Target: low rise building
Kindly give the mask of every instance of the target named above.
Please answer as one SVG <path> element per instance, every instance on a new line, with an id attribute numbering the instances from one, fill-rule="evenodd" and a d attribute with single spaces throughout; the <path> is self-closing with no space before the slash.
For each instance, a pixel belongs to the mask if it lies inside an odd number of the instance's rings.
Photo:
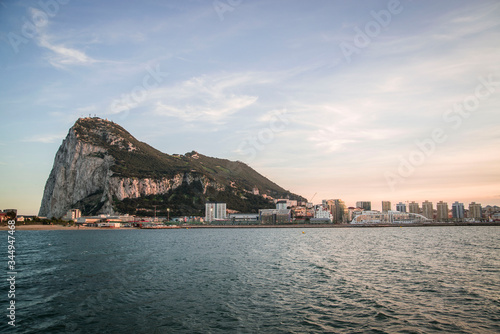
<path id="1" fill-rule="evenodd" d="M 16 219 L 17 215 L 17 209 L 5 209 L 4 211 L 3 209 L 3 214 L 6 214 L 1 216 L 6 217 L 7 220 L 12 219 Z"/>
<path id="2" fill-rule="evenodd" d="M 276 209 L 279 210 L 286 210 L 288 208 L 288 204 L 286 200 L 278 200 L 276 203 Z"/>
<path id="3" fill-rule="evenodd" d="M 350 222 L 357 216 L 363 213 L 363 209 L 362 208 L 358 208 L 350 207 L 348 209 L 348 221 Z"/>
<path id="4" fill-rule="evenodd" d="M 257 213 L 234 213 L 229 215 L 229 220 L 230 220 L 232 224 L 240 225 L 257 224 L 259 221 L 259 214 Z"/>
<path id="5" fill-rule="evenodd" d="M 314 218 L 310 220 L 312 221 L 310 222 L 316 222 L 320 221 L 330 223 L 333 221 L 333 216 L 329 210 L 321 205 L 318 205 L 315 210 L 314 213 Z"/>
<path id="6" fill-rule="evenodd" d="M 266 225 L 281 224 L 286 224 L 291 222 L 291 210 L 289 209 L 282 210 L 274 209 L 262 209 L 260 210 L 259 211 L 259 219 L 261 223 L 262 224 Z"/>
<path id="7" fill-rule="evenodd" d="M 104 227 L 104 225 L 100 226 L 98 225 L 101 224 L 107 223 L 120 224 L 124 223 L 127 224 L 132 223 L 136 220 L 136 216 L 131 216 L 127 214 L 125 215 L 114 215 L 100 214 L 102 215 L 90 216 L 81 216 L 76 219 L 75 224 L 83 226 L 91 226 Z"/>
<path id="8" fill-rule="evenodd" d="M 396 211 L 405 213 L 406 212 L 407 212 L 406 208 L 406 204 L 405 204 L 401 202 L 400 201 L 397 205 L 396 203 Z"/>
<path id="9" fill-rule="evenodd" d="M 274 199 L 274 201 L 277 205 L 277 202 L 284 201 L 286 202 L 287 208 L 294 207 L 298 205 L 298 204 L 297 200 L 283 199 Z"/>
<path id="10" fill-rule="evenodd" d="M 431 221 L 422 215 L 413 213 L 409 213 L 397 211 L 389 211 L 386 213 L 382 213 L 378 211 L 365 211 L 358 215 L 352 220 L 351 224 L 410 224 L 427 223 Z"/>
<path id="11" fill-rule="evenodd" d="M 69 209 L 66 214 L 62 219 L 68 221 L 73 220 L 71 221 L 75 221 L 83 215 L 79 209 Z"/>
<path id="12" fill-rule="evenodd" d="M 119 222 L 101 222 L 103 223 L 98 223 L 97 226 L 101 228 L 117 228 L 121 227 L 121 223 Z"/>
<path id="13" fill-rule="evenodd" d="M 363 209 L 365 211 L 371 211 L 371 201 L 359 201 L 357 202 L 356 203 L 356 207 Z"/>

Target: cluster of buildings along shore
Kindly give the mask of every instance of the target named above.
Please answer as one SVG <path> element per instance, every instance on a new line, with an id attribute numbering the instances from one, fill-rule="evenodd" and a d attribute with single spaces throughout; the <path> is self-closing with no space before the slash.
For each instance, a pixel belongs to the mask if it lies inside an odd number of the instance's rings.
<path id="1" fill-rule="evenodd" d="M 489 206 L 482 207 L 479 203 L 471 202 L 466 209 L 463 203 L 455 202 L 449 207 L 448 203 L 441 201 L 435 205 L 427 200 L 420 204 L 415 202 L 400 202 L 395 205 L 396 210 L 392 210 L 392 204 L 388 201 L 382 201 L 382 211 L 372 210 L 370 201 L 357 201 L 355 207 L 347 207 L 343 201 L 339 199 L 322 200 L 322 204 L 315 205 L 288 199 L 274 199 L 276 207 L 272 209 L 260 209 L 258 213 L 241 213 L 227 208 L 226 203 L 216 202 L 206 202 L 205 207 L 205 216 L 159 217 L 141 217 L 130 215 L 111 215 L 83 216 L 79 209 L 70 209 L 62 220 L 74 222 L 78 225 L 103 227 L 144 226 L 167 223 L 172 224 L 182 224 L 186 223 L 224 225 L 252 225 L 299 224 L 303 223 L 316 224 L 393 224 L 416 223 L 449 222 L 500 222 L 500 206 Z M 0 212 L 0 223 L 14 216 L 18 222 L 34 220 L 36 216 L 19 216 L 16 209 L 7 209 Z"/>
<path id="2" fill-rule="evenodd" d="M 225 203 L 213 202 L 205 203 L 205 222 L 216 224 L 261 224 L 266 225 L 296 223 L 305 223 L 364 224 L 386 224 L 444 222 L 493 222 L 500 221 L 500 206 L 487 206 L 483 208 L 479 203 L 471 202 L 467 210 L 463 203 L 455 202 L 449 207 L 447 203 L 442 201 L 438 202 L 435 209 L 433 203 L 428 201 L 423 202 L 421 206 L 415 202 L 406 203 L 400 202 L 396 205 L 396 210 L 392 210 L 392 204 L 388 201 L 382 201 L 382 211 L 372 210 L 370 201 L 357 201 L 355 207 L 347 207 L 344 201 L 337 199 L 323 200 L 322 204 L 314 205 L 310 203 L 299 203 L 293 200 L 285 199 L 275 199 L 276 209 L 260 209 L 258 213 L 240 213 L 227 209 Z"/>

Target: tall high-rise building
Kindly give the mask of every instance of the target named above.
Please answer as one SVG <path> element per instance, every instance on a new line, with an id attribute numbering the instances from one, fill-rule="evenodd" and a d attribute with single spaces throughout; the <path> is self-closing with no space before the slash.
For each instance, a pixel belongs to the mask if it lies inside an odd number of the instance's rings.
<path id="1" fill-rule="evenodd" d="M 420 209 L 418 203 L 414 202 L 416 201 L 411 201 L 413 202 L 409 203 L 409 213 L 421 214 L 420 213 Z"/>
<path id="2" fill-rule="evenodd" d="M 389 201 L 382 201 L 382 212 L 386 212 L 391 211 L 391 202 Z"/>
<path id="3" fill-rule="evenodd" d="M 356 207 L 360 208 L 366 211 L 371 211 L 371 202 L 369 201 L 360 201 L 356 202 Z"/>
<path id="4" fill-rule="evenodd" d="M 337 199 L 333 199 L 329 200 L 323 200 L 323 204 L 328 210 L 332 215 L 334 224 L 335 223 L 342 223 L 347 221 L 347 209 L 345 204 L 343 200 Z"/>
<path id="5" fill-rule="evenodd" d="M 452 215 L 454 219 L 460 220 L 464 218 L 464 204 L 457 201 L 452 204 Z"/>
<path id="6" fill-rule="evenodd" d="M 396 211 L 402 212 L 406 212 L 406 204 L 405 204 L 401 202 L 400 201 L 397 205 L 396 203 Z"/>
<path id="7" fill-rule="evenodd" d="M 226 203 L 214 202 L 207 202 L 205 206 L 205 221 L 210 222 L 217 220 L 222 220 L 226 219 Z"/>
<path id="8" fill-rule="evenodd" d="M 422 215 L 429 219 L 434 219 L 434 211 L 432 202 L 430 202 L 426 200 L 426 201 L 422 203 Z"/>
<path id="9" fill-rule="evenodd" d="M 469 213 L 468 218 L 472 218 L 477 220 L 481 220 L 482 218 L 482 209 L 481 204 L 473 202 L 469 204 Z"/>
<path id="10" fill-rule="evenodd" d="M 443 221 L 448 220 L 448 205 L 446 202 L 440 201 L 437 204 L 437 215 L 436 217 L 437 221 Z"/>

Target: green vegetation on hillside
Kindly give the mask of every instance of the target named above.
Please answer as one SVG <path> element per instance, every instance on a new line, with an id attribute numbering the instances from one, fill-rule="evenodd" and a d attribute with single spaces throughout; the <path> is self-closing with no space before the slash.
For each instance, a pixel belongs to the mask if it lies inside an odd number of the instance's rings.
<path id="1" fill-rule="evenodd" d="M 96 215 L 103 206 L 105 202 L 101 202 L 103 191 L 98 191 L 77 202 L 72 205 L 72 208 L 80 209 L 84 215 Z"/>
<path id="2" fill-rule="evenodd" d="M 179 173 L 189 171 L 189 166 L 182 161 L 167 154 L 160 152 L 149 145 L 139 141 L 119 125 L 114 123 L 96 118 L 84 118 L 79 120 L 74 124 L 74 129 L 80 140 L 106 149 L 106 153 L 115 159 L 115 164 L 111 168 L 116 176 L 127 177 L 152 178 L 171 177 Z"/>
<path id="3" fill-rule="evenodd" d="M 171 209 L 171 214 L 196 215 L 202 215 L 204 210 L 204 203 L 208 200 L 226 202 L 228 208 L 244 212 L 256 212 L 257 209 L 270 207 L 269 201 L 260 196 L 249 194 L 256 186 L 261 194 L 266 194 L 276 198 L 286 198 L 304 201 L 303 197 L 291 193 L 263 176 L 242 162 L 205 156 L 194 151 L 181 155 L 171 155 L 163 153 L 145 143 L 139 141 L 119 125 L 112 122 L 96 118 L 81 118 L 75 124 L 73 128 L 78 138 L 83 141 L 103 148 L 107 151 L 93 154 L 94 157 L 102 158 L 106 155 L 113 157 L 115 163 L 111 168 L 114 177 L 133 178 L 151 178 L 155 179 L 168 178 L 188 173 L 198 175 L 203 175 L 210 180 L 224 186 L 228 190 L 220 192 L 213 189 L 204 194 L 200 184 L 193 183 L 189 185 L 185 184 L 167 194 L 150 196 L 113 202 L 116 210 L 123 213 L 136 214 L 154 211 L 153 205 L 157 205 L 157 215 L 166 213 L 167 206 Z M 100 209 L 104 203 L 99 203 L 102 193 L 94 194 L 75 204 L 75 208 L 80 208 L 84 214 L 94 214 Z"/>
<path id="4" fill-rule="evenodd" d="M 152 195 L 139 198 L 128 198 L 121 201 L 114 199 L 113 203 L 116 210 L 122 213 L 127 213 L 131 215 L 148 216 L 153 216 L 156 208 L 156 216 L 167 216 L 167 209 L 170 209 L 170 217 L 183 215 L 194 216 L 205 216 L 205 202 L 212 201 L 223 202 L 227 204 L 227 208 L 247 213 L 257 213 L 259 209 L 276 207 L 274 203 L 260 196 L 246 193 L 242 193 L 234 189 L 222 191 L 218 191 L 212 188 L 208 189 L 206 194 L 203 194 L 203 189 L 198 181 L 189 185 L 185 183 L 176 189 L 165 194 Z"/>

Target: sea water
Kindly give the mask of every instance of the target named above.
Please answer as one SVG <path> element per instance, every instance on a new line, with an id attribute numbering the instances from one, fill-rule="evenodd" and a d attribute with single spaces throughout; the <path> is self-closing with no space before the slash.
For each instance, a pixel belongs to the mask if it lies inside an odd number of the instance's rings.
<path id="1" fill-rule="evenodd" d="M 143 230 L 31 231 L 16 231 L 16 327 L 7 324 L 7 281 L 2 282 L 4 316 L 0 326 L 0 332 L 25 333 L 500 333 L 500 227 L 448 227 L 332 228 L 244 228 Z M 7 242 L 7 232 L 0 235 Z M 8 260 L 5 250 L 5 269 Z"/>

